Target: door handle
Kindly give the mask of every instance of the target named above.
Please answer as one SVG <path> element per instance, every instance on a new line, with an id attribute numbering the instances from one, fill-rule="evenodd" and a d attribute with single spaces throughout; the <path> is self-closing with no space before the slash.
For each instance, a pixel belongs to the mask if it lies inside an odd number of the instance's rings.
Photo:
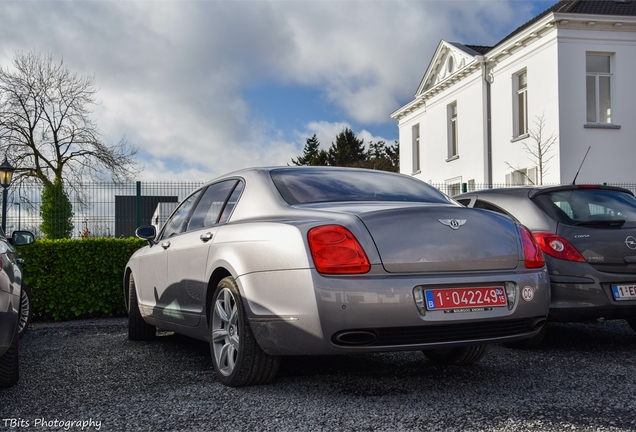
<path id="1" fill-rule="evenodd" d="M 166 242 L 161 243 L 161 247 L 165 250 L 169 248 L 170 246 L 170 242 L 168 241 Z"/>
<path id="2" fill-rule="evenodd" d="M 213 235 L 211 232 L 206 232 L 208 233 L 203 234 L 200 236 L 200 240 L 205 243 L 212 239 Z"/>

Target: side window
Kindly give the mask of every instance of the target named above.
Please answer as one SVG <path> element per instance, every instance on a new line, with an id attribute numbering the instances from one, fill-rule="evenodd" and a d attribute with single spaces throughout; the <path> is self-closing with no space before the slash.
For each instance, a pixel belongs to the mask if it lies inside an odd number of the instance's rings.
<path id="1" fill-rule="evenodd" d="M 586 53 L 586 91 L 587 123 L 593 123 L 608 124 L 612 123 L 612 81 L 613 77 L 612 70 L 612 54 Z"/>
<path id="2" fill-rule="evenodd" d="M 454 159 L 458 154 L 458 123 L 457 106 L 457 102 L 453 102 L 447 106 L 447 110 L 448 143 L 448 160 Z"/>
<path id="3" fill-rule="evenodd" d="M 244 183 L 240 182 L 235 188 L 230 197 L 227 203 L 219 220 L 219 223 L 223 223 L 227 222 L 244 188 Z"/>
<path id="4" fill-rule="evenodd" d="M 413 160 L 412 167 L 413 173 L 417 173 L 421 170 L 420 165 L 420 125 L 418 124 L 412 127 L 412 156 Z"/>
<path id="5" fill-rule="evenodd" d="M 168 238 L 185 231 L 187 219 L 190 214 L 193 207 L 202 193 L 202 189 L 194 193 L 181 203 L 177 209 L 166 223 L 161 238 L 163 239 Z"/>
<path id="6" fill-rule="evenodd" d="M 477 199 L 473 207 L 474 208 L 483 209 L 492 211 L 514 218 L 513 216 L 499 207 L 495 205 L 488 202 Z"/>
<path id="7" fill-rule="evenodd" d="M 225 181 L 211 185 L 207 188 L 198 204 L 188 225 L 187 231 L 190 231 L 210 227 L 217 224 L 219 217 L 228 197 L 236 185 L 238 180 Z"/>
<path id="8" fill-rule="evenodd" d="M 524 70 L 513 75 L 514 97 L 515 101 L 513 107 L 513 138 L 515 138 L 528 134 L 528 113 L 527 109 L 528 105 L 527 98 L 527 71 Z"/>
<path id="9" fill-rule="evenodd" d="M 464 206 L 468 207 L 471 201 L 471 199 L 469 198 L 465 199 L 458 199 L 457 201 Z"/>

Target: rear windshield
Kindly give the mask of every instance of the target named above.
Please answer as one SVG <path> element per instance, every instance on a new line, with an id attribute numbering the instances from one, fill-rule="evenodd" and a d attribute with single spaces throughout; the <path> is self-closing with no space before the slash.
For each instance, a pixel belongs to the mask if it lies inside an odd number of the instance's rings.
<path id="1" fill-rule="evenodd" d="M 421 181 L 401 175 L 380 171 L 329 169 L 300 168 L 283 169 L 271 171 L 272 180 L 286 202 L 292 205 L 315 203 L 353 201 L 397 201 L 435 203 L 448 203 L 452 202 L 448 197 L 436 189 Z"/>
<path id="2" fill-rule="evenodd" d="M 636 221 L 636 198 L 630 194 L 618 191 L 599 189 L 576 189 L 572 190 L 558 191 L 540 194 L 533 198 L 535 203 L 553 218 L 562 223 L 569 225 L 580 226 L 619 227 L 627 223 L 631 225 Z"/>

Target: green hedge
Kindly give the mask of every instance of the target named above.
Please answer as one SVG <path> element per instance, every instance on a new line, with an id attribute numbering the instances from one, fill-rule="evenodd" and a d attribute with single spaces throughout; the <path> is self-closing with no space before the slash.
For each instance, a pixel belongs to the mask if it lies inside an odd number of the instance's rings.
<path id="1" fill-rule="evenodd" d="M 125 266 L 130 256 L 138 249 L 147 243 L 142 240 L 130 237 L 125 239 L 103 238 L 93 238 L 76 240 L 66 239 L 53 240 L 39 239 L 32 245 L 18 247 L 18 253 L 25 262 L 23 268 L 24 280 L 31 290 L 34 309 L 34 320 L 61 320 L 77 318 L 121 316 L 126 314 L 122 285 Z"/>

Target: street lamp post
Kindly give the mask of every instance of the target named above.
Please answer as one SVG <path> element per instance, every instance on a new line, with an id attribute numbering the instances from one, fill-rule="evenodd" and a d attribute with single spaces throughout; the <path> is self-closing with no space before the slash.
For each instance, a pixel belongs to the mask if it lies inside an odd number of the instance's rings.
<path id="1" fill-rule="evenodd" d="M 18 206 L 18 231 L 22 230 L 21 229 L 21 204 L 22 203 L 18 202 L 13 204 L 16 206 Z"/>
<path id="2" fill-rule="evenodd" d="M 5 158 L 2 164 L 0 164 L 0 185 L 3 189 L 2 199 L 2 231 L 6 236 L 6 217 L 7 209 L 8 189 L 11 183 L 13 174 L 16 168 L 10 165 L 5 155 Z"/>

